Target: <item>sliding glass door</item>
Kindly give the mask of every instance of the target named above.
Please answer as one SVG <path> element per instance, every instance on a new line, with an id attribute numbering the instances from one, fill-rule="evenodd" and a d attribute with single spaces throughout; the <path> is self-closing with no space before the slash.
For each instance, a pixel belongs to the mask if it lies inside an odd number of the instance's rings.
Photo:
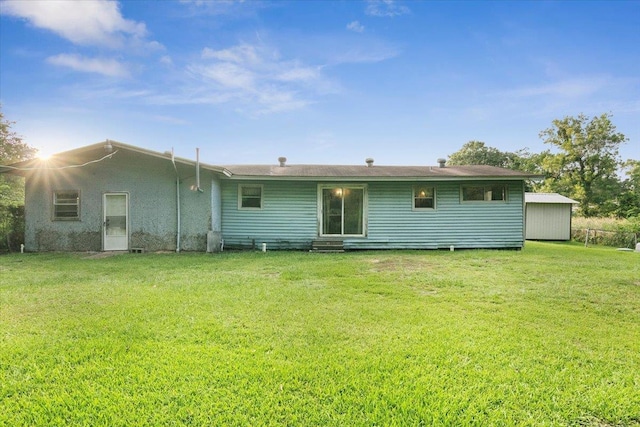
<path id="1" fill-rule="evenodd" d="M 364 216 L 365 208 L 365 186 L 321 186 L 321 212 L 322 216 L 321 231 L 321 235 L 353 235 L 360 236 L 365 234 Z"/>

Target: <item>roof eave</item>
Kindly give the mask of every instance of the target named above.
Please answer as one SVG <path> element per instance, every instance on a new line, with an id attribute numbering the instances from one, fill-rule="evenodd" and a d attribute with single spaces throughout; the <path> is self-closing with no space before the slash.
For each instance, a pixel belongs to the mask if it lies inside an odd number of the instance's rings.
<path id="1" fill-rule="evenodd" d="M 233 175 L 228 175 L 230 180 L 237 180 L 241 181 L 254 180 L 298 181 L 347 181 L 368 182 L 401 181 L 405 182 L 426 181 L 451 182 L 452 181 L 519 181 L 532 179 L 529 175 L 519 176 L 448 176 L 444 177 L 440 176 L 379 176 L 375 177 L 351 176 L 283 176 L 261 175 Z"/>
<path id="2" fill-rule="evenodd" d="M 195 167 L 198 162 L 180 157 L 172 157 L 170 153 L 162 153 L 134 146 L 111 140 L 105 140 L 105 141 L 74 149 L 52 155 L 50 160 L 62 160 L 66 157 L 81 155 L 83 153 L 102 148 L 108 143 L 113 147 L 113 154 L 119 149 L 141 154 L 152 157 L 165 160 L 173 161 L 178 164 Z M 0 166 L 0 173 L 7 173 L 24 176 L 30 171 L 23 168 L 37 168 L 38 159 L 30 159 L 9 165 Z M 203 169 L 218 173 L 228 177 L 231 176 L 231 172 L 225 168 L 220 166 L 216 166 L 200 162 L 199 165 Z"/>

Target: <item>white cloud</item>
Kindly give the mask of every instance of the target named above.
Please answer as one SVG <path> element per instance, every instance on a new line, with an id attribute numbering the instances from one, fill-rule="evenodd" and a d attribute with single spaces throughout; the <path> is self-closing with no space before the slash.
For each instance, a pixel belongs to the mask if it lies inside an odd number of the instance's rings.
<path id="1" fill-rule="evenodd" d="M 579 78 L 567 79 L 560 81 L 533 86 L 529 86 L 516 89 L 507 92 L 508 95 L 519 97 L 554 96 L 568 98 L 587 96 L 599 91 L 610 83 L 609 79 L 602 77 L 592 77 L 590 78 Z"/>
<path id="2" fill-rule="evenodd" d="M 207 100 L 211 103 L 230 102 L 237 104 L 239 110 L 253 114 L 271 113 L 299 109 L 312 103 L 311 98 L 322 90 L 330 86 L 326 83 L 321 71 L 321 67 L 307 65 L 298 60 L 290 60 L 282 59 L 278 51 L 263 44 L 254 45 L 244 43 L 219 50 L 204 48 L 201 52 L 201 61 L 190 65 L 188 69 L 192 76 L 204 82 L 204 93 L 200 93 L 191 99 Z"/>
<path id="3" fill-rule="evenodd" d="M 235 46 L 228 49 L 218 50 L 216 51 L 205 47 L 200 55 L 204 59 L 216 59 L 222 61 L 232 62 L 242 64 L 257 64 L 262 61 L 258 53 L 256 51 L 256 47 L 245 44 Z"/>
<path id="4" fill-rule="evenodd" d="M 172 66 L 173 65 L 173 61 L 170 55 L 163 55 L 159 60 L 160 63 L 168 66 Z"/>
<path id="5" fill-rule="evenodd" d="M 362 47 L 358 46 L 354 46 L 347 50 L 333 56 L 332 61 L 334 64 L 363 63 L 372 63 L 381 62 L 398 56 L 401 52 L 396 47 L 380 45 L 381 46 L 366 46 Z"/>
<path id="6" fill-rule="evenodd" d="M 123 18 L 120 12 L 118 3 L 110 0 L 91 0 L 75 1 L 53 0 L 33 0 L 29 1 L 17 0 L 2 1 L 2 13 L 8 15 L 25 19 L 33 26 L 51 31 L 75 44 L 103 46 L 114 48 L 119 48 L 125 43 L 126 39 L 141 40 L 147 36 L 146 24 Z"/>
<path id="7" fill-rule="evenodd" d="M 301 98 L 294 92 L 280 89 L 271 88 L 267 88 L 259 93 L 257 99 L 262 107 L 257 112 L 262 114 L 269 113 L 273 113 L 300 109 L 305 107 L 311 103 L 309 100 Z"/>
<path id="8" fill-rule="evenodd" d="M 288 63 L 285 63 L 280 73 L 275 74 L 274 78 L 277 80 L 289 82 L 310 82 L 321 78 L 319 67 L 307 67 L 300 65 L 292 65 Z"/>
<path id="9" fill-rule="evenodd" d="M 253 88 L 255 82 L 254 73 L 250 70 L 236 64 L 228 62 L 224 62 L 207 65 L 190 66 L 190 71 L 218 84 L 223 88 L 234 89 L 236 88 L 248 90 Z"/>
<path id="10" fill-rule="evenodd" d="M 155 121 L 172 124 L 179 125 L 186 125 L 190 124 L 188 121 L 183 119 L 171 116 L 161 115 L 153 115 L 155 116 L 150 116 L 150 119 Z"/>
<path id="11" fill-rule="evenodd" d="M 364 32 L 365 28 L 360 22 L 356 20 L 349 23 L 346 27 L 349 30 L 355 32 L 360 33 Z"/>
<path id="12" fill-rule="evenodd" d="M 220 8 L 218 7 L 232 6 L 238 4 L 244 3 L 244 0 L 214 0 L 216 1 L 208 0 L 181 0 L 178 2 L 185 4 L 192 4 L 196 6 L 202 6 L 213 7 Z"/>
<path id="13" fill-rule="evenodd" d="M 274 7 L 273 2 L 234 0 L 180 0 L 179 2 L 185 5 L 190 14 L 194 16 L 201 16 L 205 14 L 213 16 L 221 16 L 228 15 L 236 17 L 255 17 L 258 11 L 268 8 Z"/>
<path id="14" fill-rule="evenodd" d="M 70 68 L 76 71 L 96 73 L 111 77 L 129 77 L 129 72 L 125 65 L 114 59 L 98 58 L 86 58 L 76 54 L 60 54 L 47 58 L 47 62 L 51 64 Z"/>
<path id="15" fill-rule="evenodd" d="M 391 17 L 403 15 L 410 13 L 410 9 L 406 6 L 399 4 L 394 0 L 369 0 L 365 12 L 367 15 L 379 17 Z"/>

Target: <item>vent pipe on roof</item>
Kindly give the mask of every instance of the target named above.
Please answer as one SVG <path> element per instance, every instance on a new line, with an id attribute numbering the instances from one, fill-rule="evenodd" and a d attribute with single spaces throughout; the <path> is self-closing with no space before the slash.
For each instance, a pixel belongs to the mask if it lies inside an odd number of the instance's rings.
<path id="1" fill-rule="evenodd" d="M 104 148 L 107 153 L 109 154 L 113 152 L 113 146 L 110 140 L 106 138 Z"/>
<path id="2" fill-rule="evenodd" d="M 374 159 L 372 158 L 366 158 L 365 161 L 367 165 L 367 167 L 372 167 L 374 162 Z"/>
<path id="3" fill-rule="evenodd" d="M 279 166 L 281 167 L 285 167 L 287 159 L 286 157 L 280 157 L 278 158 Z"/>
<path id="4" fill-rule="evenodd" d="M 439 165 L 440 168 L 444 168 L 446 163 L 446 159 L 442 158 L 439 158 L 437 161 Z"/>

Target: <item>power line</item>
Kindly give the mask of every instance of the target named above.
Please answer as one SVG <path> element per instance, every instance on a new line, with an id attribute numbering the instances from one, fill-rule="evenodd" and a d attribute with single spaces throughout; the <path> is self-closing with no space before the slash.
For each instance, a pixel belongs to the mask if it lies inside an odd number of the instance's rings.
<path id="1" fill-rule="evenodd" d="M 110 158 L 118 152 L 118 150 L 115 151 L 99 159 L 90 161 L 82 164 L 53 167 L 44 165 L 41 165 L 37 167 L 17 167 L 6 165 L 0 165 L 0 169 L 5 168 L 13 170 L 23 171 L 46 170 L 60 170 L 83 167 L 92 164 L 100 162 L 106 159 Z"/>

